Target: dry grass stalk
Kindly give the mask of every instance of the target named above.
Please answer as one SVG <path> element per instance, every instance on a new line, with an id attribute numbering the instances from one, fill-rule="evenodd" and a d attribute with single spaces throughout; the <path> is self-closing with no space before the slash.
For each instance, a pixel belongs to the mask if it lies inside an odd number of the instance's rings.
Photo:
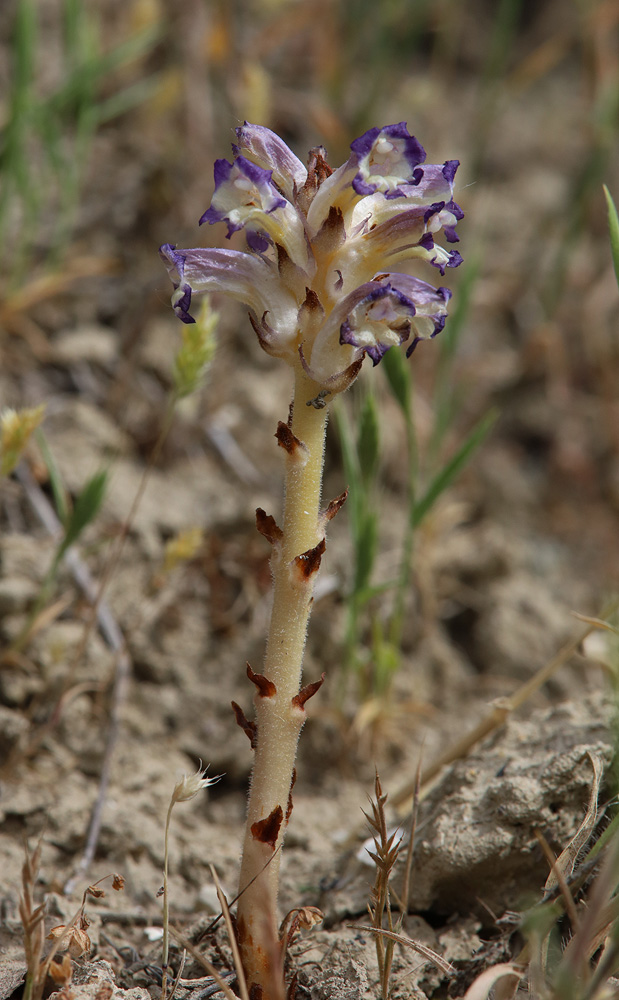
<path id="1" fill-rule="evenodd" d="M 578 857 L 591 836 L 598 818 L 598 801 L 603 774 L 603 765 L 601 759 L 588 752 L 588 757 L 594 770 L 594 777 L 591 787 L 589 801 L 584 819 L 576 833 L 570 842 L 553 864 L 551 873 L 547 878 L 544 889 L 547 894 L 559 883 L 559 875 L 566 877 L 572 874 Z"/>
<path id="2" fill-rule="evenodd" d="M 162 1000 L 166 1000 L 167 991 L 169 947 L 169 835 L 172 812 L 177 803 L 190 801 L 200 792 L 219 780 L 219 776 L 215 777 L 206 777 L 206 772 L 201 765 L 195 774 L 182 776 L 176 783 L 172 793 L 166 816 L 164 838 L 164 857 L 163 886 L 159 894 L 163 896 L 162 987 Z"/>
<path id="3" fill-rule="evenodd" d="M 32 854 L 27 844 L 25 848 L 25 858 L 22 870 L 22 893 L 19 904 L 19 911 L 24 933 L 24 944 L 27 967 L 26 981 L 24 991 L 23 1000 L 34 1000 L 40 993 L 39 987 L 45 935 L 44 923 L 46 903 L 37 905 L 35 901 L 35 887 L 40 861 L 42 842 L 41 838 Z"/>
<path id="4" fill-rule="evenodd" d="M 400 914 L 397 928 L 399 932 L 403 925 L 405 916 L 408 909 L 408 902 L 410 895 L 413 854 L 416 832 L 420 798 L 421 776 L 421 757 L 420 757 L 416 773 L 415 785 L 413 797 L 410 832 L 404 868 L 404 874 L 402 884 L 401 895 L 399 900 Z"/>
<path id="5" fill-rule="evenodd" d="M 400 830 L 388 835 L 384 806 L 388 797 L 383 791 L 377 770 L 375 780 L 375 799 L 370 801 L 372 816 L 364 812 L 368 823 L 373 832 L 375 851 L 368 851 L 376 866 L 375 882 L 371 892 L 368 908 L 373 930 L 383 931 L 383 921 L 386 917 L 388 932 L 394 932 L 389 883 L 392 870 L 400 852 L 401 836 Z M 381 997 L 385 1000 L 389 997 L 389 987 L 394 947 L 395 942 L 379 933 L 376 936 L 376 949 L 380 980 Z"/>
<path id="6" fill-rule="evenodd" d="M 234 962 L 241 999 L 242 1000 L 249 1000 L 249 993 L 234 929 L 227 899 L 224 894 L 216 872 L 214 867 L 211 863 L 210 868 L 225 923 L 228 936 L 233 955 Z"/>
<path id="7" fill-rule="evenodd" d="M 213 979 L 227 1000 L 239 1000 L 238 996 L 230 987 L 222 977 L 215 967 L 199 952 L 197 948 L 172 926 L 170 926 L 170 933 L 185 950 L 190 953 L 197 963 L 201 965 L 212 979 Z"/>
<path id="8" fill-rule="evenodd" d="M 432 949 L 420 942 L 408 937 L 406 934 L 375 927 L 370 925 L 354 925 L 359 929 L 365 930 L 385 939 L 389 942 L 394 944 L 397 943 L 413 950 L 427 961 L 435 965 L 435 967 L 445 975 L 455 975 L 455 970 L 453 966 Z"/>
<path id="9" fill-rule="evenodd" d="M 453 975 L 454 968 L 434 951 L 422 943 L 412 939 L 402 931 L 410 888 L 410 877 L 415 829 L 417 816 L 420 769 L 420 764 L 417 771 L 417 786 L 411 826 L 411 833 L 407 852 L 402 894 L 399 900 L 400 916 L 394 925 L 391 903 L 392 890 L 390 884 L 391 875 L 402 846 L 402 835 L 399 829 L 389 835 L 386 821 L 385 810 L 387 795 L 383 792 L 378 772 L 375 778 L 375 799 L 371 801 L 372 815 L 364 813 L 373 832 L 375 851 L 367 851 L 376 864 L 376 876 L 368 907 L 372 925 L 355 925 L 357 929 L 367 930 L 375 935 L 381 994 L 382 1000 L 388 1000 L 390 993 L 390 982 L 394 948 L 396 944 L 412 949 L 446 975 Z M 387 928 L 382 927 L 386 918 Z"/>
<path id="10" fill-rule="evenodd" d="M 485 970 L 471 985 L 462 1000 L 487 1000 L 492 994 L 496 1000 L 505 1000 L 514 996 L 524 971 L 514 964 L 502 963 Z"/>

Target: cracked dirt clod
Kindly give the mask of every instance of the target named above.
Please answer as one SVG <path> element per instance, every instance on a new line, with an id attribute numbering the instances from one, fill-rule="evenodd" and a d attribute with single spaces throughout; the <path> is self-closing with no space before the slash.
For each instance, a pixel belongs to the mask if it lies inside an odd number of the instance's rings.
<path id="1" fill-rule="evenodd" d="M 588 753 L 599 757 L 607 767 L 613 756 L 612 707 L 609 699 L 597 694 L 578 702 L 565 703 L 555 708 L 533 712 L 527 720 L 511 720 L 505 728 L 483 743 L 479 750 L 451 768 L 423 802 L 415 858 L 415 877 L 410 904 L 418 911 L 448 912 L 464 907 L 469 911 L 476 896 L 493 910 L 518 909 L 529 895 L 540 892 L 549 871 L 533 832 L 537 827 L 558 851 L 564 848 L 579 827 L 594 776 Z"/>

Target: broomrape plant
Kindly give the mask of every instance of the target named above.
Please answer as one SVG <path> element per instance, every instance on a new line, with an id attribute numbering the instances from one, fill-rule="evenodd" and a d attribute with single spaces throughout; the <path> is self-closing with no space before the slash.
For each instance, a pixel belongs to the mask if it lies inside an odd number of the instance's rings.
<path id="1" fill-rule="evenodd" d="M 433 338 L 444 326 L 451 292 L 397 270 L 398 266 L 422 259 L 441 273 L 462 263 L 460 254 L 435 243 L 441 229 L 448 244 L 458 242 L 455 228 L 463 213 L 452 197 L 458 160 L 425 165 L 426 152 L 404 123 L 371 129 L 352 143 L 348 161 L 333 171 L 322 146 L 310 150 L 307 169 L 276 134 L 264 127 L 246 123 L 237 129 L 232 161 L 215 161 L 215 195 L 200 222 L 226 222 L 229 234 L 244 229 L 248 250 L 162 247 L 160 252 L 174 283 L 173 308 L 183 322 L 192 323 L 192 295 L 221 290 L 245 304 L 262 349 L 287 363 L 294 372 L 294 395 L 287 422 L 279 421 L 276 437 L 285 455 L 285 500 L 282 526 L 259 508 L 256 526 L 272 545 L 273 605 L 263 673 L 246 670 L 255 688 L 256 721 L 248 721 L 238 705 L 232 707 L 255 752 L 241 868 L 237 931 L 247 982 L 265 1000 L 281 995 L 282 941 L 277 937 L 276 920 L 280 849 L 292 806 L 291 796 L 297 741 L 306 717 L 305 704 L 325 680 L 301 686 L 302 659 L 315 579 L 325 547 L 325 527 L 347 498 L 345 492 L 319 511 L 326 423 L 330 401 L 357 378 L 366 354 L 376 366 L 389 348 L 405 344 L 408 358 L 420 340 Z"/>

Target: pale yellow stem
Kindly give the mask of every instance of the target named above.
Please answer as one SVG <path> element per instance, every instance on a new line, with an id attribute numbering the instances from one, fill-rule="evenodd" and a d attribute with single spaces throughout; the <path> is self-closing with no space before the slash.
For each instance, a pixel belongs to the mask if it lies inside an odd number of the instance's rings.
<path id="1" fill-rule="evenodd" d="M 315 547 L 322 540 L 324 529 L 319 514 L 327 409 L 307 405 L 319 392 L 321 387 L 308 378 L 300 367 L 296 372 L 291 431 L 302 446 L 295 445 L 286 453 L 285 502 L 282 539 L 274 546 L 272 559 L 274 598 L 263 673 L 277 690 L 271 696 L 255 695 L 258 732 L 241 869 L 237 925 L 243 963 L 249 984 L 255 983 L 262 988 L 262 1000 L 274 1000 L 278 994 L 277 903 L 280 851 L 286 825 L 285 821 L 299 734 L 305 718 L 305 711 L 291 702 L 300 691 L 303 654 L 310 611 L 315 572 L 304 579 L 295 566 L 295 558 Z M 252 833 L 252 826 L 277 812 L 279 807 L 284 818 L 272 842 L 265 842 Z"/>

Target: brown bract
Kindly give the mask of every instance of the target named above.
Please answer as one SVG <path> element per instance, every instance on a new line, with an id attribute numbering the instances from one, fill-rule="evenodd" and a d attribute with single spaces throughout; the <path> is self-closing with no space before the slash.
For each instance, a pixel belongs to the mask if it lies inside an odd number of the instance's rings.
<path id="1" fill-rule="evenodd" d="M 270 845 L 273 850 L 278 840 L 279 833 L 283 820 L 283 811 L 281 806 L 277 805 L 265 819 L 255 822 L 251 827 L 252 838 L 257 841 Z"/>
<path id="2" fill-rule="evenodd" d="M 272 515 L 267 515 L 265 511 L 261 508 L 256 508 L 256 525 L 257 529 L 271 544 L 275 544 L 281 541 L 283 534 Z"/>
<path id="3" fill-rule="evenodd" d="M 313 574 L 317 572 L 320 566 L 322 556 L 327 546 L 324 537 L 316 546 L 295 557 L 294 563 L 302 578 L 306 580 L 310 578 Z"/>
<path id="4" fill-rule="evenodd" d="M 325 679 L 326 674 L 323 672 L 319 681 L 313 682 L 304 686 L 297 695 L 292 698 L 292 706 L 303 710 L 305 704 L 321 687 Z"/>
<path id="5" fill-rule="evenodd" d="M 253 721 L 249 721 L 246 717 L 241 707 L 234 701 L 231 701 L 231 705 L 234 712 L 236 721 L 240 728 L 242 728 L 248 737 L 252 749 L 255 749 L 257 740 L 257 724 Z"/>
<path id="6" fill-rule="evenodd" d="M 273 697 L 276 693 L 276 688 L 275 684 L 263 675 L 253 671 L 249 663 L 247 663 L 247 675 L 250 681 L 255 684 L 261 697 Z"/>
<path id="7" fill-rule="evenodd" d="M 282 421 L 279 421 L 275 435 L 278 441 L 278 445 L 285 449 L 289 455 L 293 455 L 303 448 L 303 444 L 293 433 L 289 426 Z"/>
<path id="8" fill-rule="evenodd" d="M 347 487 L 343 493 L 330 501 L 323 515 L 324 522 L 327 522 L 333 519 L 347 500 L 349 491 Z"/>
<path id="9" fill-rule="evenodd" d="M 288 800 L 285 818 L 286 825 L 288 822 L 293 809 L 293 805 L 292 792 L 296 782 L 297 776 L 297 772 L 296 768 L 293 768 L 292 778 L 289 792 L 288 796 Z"/>

